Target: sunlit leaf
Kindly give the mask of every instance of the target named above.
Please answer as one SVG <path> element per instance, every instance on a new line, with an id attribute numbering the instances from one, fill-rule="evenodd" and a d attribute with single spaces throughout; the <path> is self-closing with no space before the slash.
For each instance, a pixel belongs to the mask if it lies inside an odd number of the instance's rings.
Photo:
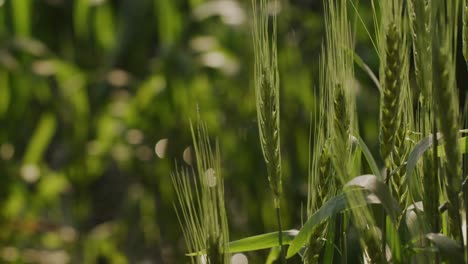
<path id="1" fill-rule="evenodd" d="M 251 237 L 235 241 L 229 243 L 229 248 L 228 252 L 230 253 L 243 252 L 264 249 L 275 247 L 279 246 L 278 236 L 278 232 L 273 232 L 265 234 Z M 283 246 L 289 244 L 296 236 L 300 231 L 293 229 L 292 230 L 282 231 Z"/>
<path id="2" fill-rule="evenodd" d="M 230 242 L 228 245 L 229 249 L 228 248 L 228 253 L 232 253 L 245 252 L 264 249 L 267 249 L 279 246 L 278 236 L 278 232 L 272 232 L 270 233 L 262 234 Z M 291 230 L 283 231 L 282 233 L 283 245 L 288 245 L 294 238 L 298 234 L 298 230 L 293 229 Z M 195 253 L 190 253 L 186 256 L 194 256 L 199 255 L 204 253 L 202 252 Z"/>
<path id="3" fill-rule="evenodd" d="M 266 262 L 265 260 L 265 264 L 271 264 L 276 263 L 274 262 L 278 259 L 280 252 L 280 247 L 274 247 L 270 249 L 270 254 L 269 252 Z"/>

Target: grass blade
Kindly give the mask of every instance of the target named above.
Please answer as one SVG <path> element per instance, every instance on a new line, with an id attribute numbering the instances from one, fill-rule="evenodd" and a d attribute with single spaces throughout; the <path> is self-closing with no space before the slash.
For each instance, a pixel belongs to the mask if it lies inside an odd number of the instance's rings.
<path id="1" fill-rule="evenodd" d="M 431 135 L 423 139 L 418 142 L 410 153 L 408 157 L 406 168 L 406 174 L 408 185 L 408 186 L 411 190 L 412 182 L 412 175 L 415 169 L 418 162 L 423 155 L 432 145 L 434 140 L 433 139 L 433 135 Z M 437 133 L 437 139 L 441 139 L 441 134 Z"/>
<path id="2" fill-rule="evenodd" d="M 348 49 L 347 49 L 352 55 L 355 63 L 358 66 L 364 71 L 373 82 L 380 92 L 382 91 L 382 89 L 378 79 L 371 69 L 362 59 L 354 50 Z"/>
<path id="3" fill-rule="evenodd" d="M 372 154 L 367 146 L 363 140 L 359 136 L 355 137 L 353 135 L 353 140 L 355 139 L 357 140 L 362 151 L 372 171 L 372 172 L 378 179 L 383 181 L 384 179 L 376 162 Z"/>
<path id="4" fill-rule="evenodd" d="M 279 246 L 278 236 L 278 232 L 276 231 L 274 232 L 268 233 L 254 236 L 245 238 L 239 240 L 233 241 L 228 244 L 228 248 L 227 253 L 235 253 L 251 251 L 259 250 L 264 249 L 274 248 Z M 287 245 L 295 238 L 299 231 L 294 229 L 290 229 L 292 230 L 282 231 L 283 245 Z M 195 256 L 205 254 L 204 250 L 199 252 L 197 252 L 186 254 L 188 256 Z"/>
<path id="5" fill-rule="evenodd" d="M 235 241 L 229 243 L 228 248 L 229 246 L 229 253 L 233 253 L 251 251 L 263 249 L 271 248 L 279 246 L 278 235 L 278 231 L 269 233 L 250 237 Z M 299 231 L 294 229 L 290 230 L 282 231 L 283 245 L 289 244 L 297 235 Z"/>

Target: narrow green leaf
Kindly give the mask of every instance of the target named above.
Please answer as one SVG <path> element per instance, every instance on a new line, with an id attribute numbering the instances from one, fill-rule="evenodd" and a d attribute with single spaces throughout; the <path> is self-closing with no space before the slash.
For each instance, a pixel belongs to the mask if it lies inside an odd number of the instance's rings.
<path id="1" fill-rule="evenodd" d="M 417 163 L 424 153 L 432 146 L 433 142 L 433 136 L 431 135 L 419 141 L 415 146 L 409 155 L 408 158 L 406 170 L 408 178 L 411 178 L 412 173 L 413 173 Z M 459 140 L 460 142 L 460 148 L 462 153 L 464 154 L 468 153 L 468 137 L 464 137 Z M 437 153 L 438 157 L 445 157 L 445 152 L 443 144 L 440 144 L 437 149 Z M 442 135 L 438 132 L 438 139 L 442 139 Z M 463 134 L 466 130 L 460 130 Z"/>
<path id="2" fill-rule="evenodd" d="M 53 114 L 49 113 L 43 114 L 31 139 L 23 159 L 24 164 L 32 164 L 36 163 L 40 161 L 54 134 L 55 134 L 57 122 Z"/>
<path id="3" fill-rule="evenodd" d="M 347 183 L 344 187 L 350 187 L 354 186 L 363 188 L 371 193 L 375 194 L 378 197 L 387 213 L 395 225 L 397 222 L 397 216 L 402 212 L 398 205 L 398 202 L 394 200 L 388 188 L 385 183 L 381 181 L 374 175 L 362 175 L 357 177 L 356 177 Z"/>
<path id="4" fill-rule="evenodd" d="M 271 247 L 270 253 L 269 253 L 266 261 L 265 264 L 271 264 L 276 263 L 274 262 L 278 259 L 280 252 L 280 247 L 273 247 L 272 249 Z"/>
<path id="5" fill-rule="evenodd" d="M 271 248 L 279 246 L 278 236 L 278 232 L 272 232 L 270 233 L 262 234 L 230 242 L 228 245 L 227 253 L 234 253 L 251 251 Z M 290 229 L 292 230 L 282 231 L 283 245 L 287 245 L 292 241 L 299 231 L 294 229 Z M 188 256 L 195 256 L 200 255 L 204 253 L 204 251 L 199 251 L 201 252 L 197 252 L 186 254 Z"/>
<path id="6" fill-rule="evenodd" d="M 353 56 L 354 61 L 369 77 L 381 93 L 382 89 L 378 79 L 371 69 L 362 59 L 354 50 L 347 49 Z"/>
<path id="7" fill-rule="evenodd" d="M 357 137 L 351 136 L 354 137 L 352 138 L 357 140 L 362 151 L 371 169 L 373 174 L 377 176 L 378 179 L 383 181 L 384 180 L 379 168 L 372 154 L 367 146 L 363 140 L 359 136 Z"/>
<path id="8" fill-rule="evenodd" d="M 251 251 L 270 248 L 274 247 L 279 246 L 278 237 L 278 232 L 273 232 L 264 234 L 251 237 L 231 242 L 228 245 L 229 249 L 228 252 L 233 253 Z M 284 231 L 282 233 L 283 242 L 282 240 L 284 246 L 290 244 L 297 235 L 299 231 L 294 229 L 290 230 Z"/>
<path id="9" fill-rule="evenodd" d="M 410 153 L 408 157 L 406 168 L 406 175 L 409 188 L 412 190 L 412 184 L 413 180 L 412 179 L 412 175 L 416 167 L 417 163 L 424 153 L 425 152 L 432 146 L 433 142 L 433 135 L 431 135 L 423 139 L 418 142 Z M 441 138 L 441 134 L 439 133 L 438 132 L 437 137 L 439 139 Z"/>
<path id="10" fill-rule="evenodd" d="M 443 259 L 449 261 L 449 263 L 463 263 L 464 261 L 463 249 L 460 244 L 453 240 L 439 233 L 430 233 L 426 235 L 426 236 L 434 245 L 438 250 L 440 254 Z"/>
<path id="11" fill-rule="evenodd" d="M 380 203 L 379 199 L 374 195 L 370 194 L 369 196 L 366 191 L 359 189 L 344 192 L 330 199 L 318 210 L 309 218 L 302 228 L 299 233 L 296 237 L 291 243 L 287 253 L 287 258 L 289 258 L 296 254 L 308 241 L 310 237 L 313 233 L 317 225 L 321 223 L 321 222 L 338 213 L 345 210 L 367 205 L 368 204 L 376 204 Z M 359 199 L 365 202 L 362 204 L 357 204 L 353 203 L 352 205 L 349 204 L 347 198 L 348 195 L 361 195 L 365 196 L 365 199 Z"/>

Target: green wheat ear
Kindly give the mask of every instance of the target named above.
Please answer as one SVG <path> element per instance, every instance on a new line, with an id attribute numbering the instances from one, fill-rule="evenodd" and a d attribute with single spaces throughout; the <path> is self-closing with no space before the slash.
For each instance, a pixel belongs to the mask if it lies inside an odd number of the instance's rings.
<path id="1" fill-rule="evenodd" d="M 407 0 L 411 33 L 413 45 L 414 68 L 416 79 L 418 86 L 421 91 L 424 104 L 432 104 L 432 93 L 431 89 L 432 79 L 432 64 L 427 62 L 432 60 L 431 37 L 431 28 L 430 24 L 431 20 L 431 6 L 428 0 Z"/>
<path id="2" fill-rule="evenodd" d="M 273 12 L 272 21 L 269 21 L 269 8 L 268 4 L 273 2 L 268 0 L 260 0 L 260 7 L 257 6 L 257 0 L 252 0 L 253 18 L 253 38 L 255 65 L 254 70 L 257 118 L 261 144 L 263 155 L 267 168 L 269 184 L 273 194 L 273 199 L 277 217 L 278 227 L 278 240 L 280 247 L 280 259 L 282 263 L 286 263 L 284 252 L 282 248 L 282 229 L 281 224 L 280 201 L 282 190 L 281 147 L 280 149 L 280 124 L 279 77 L 277 55 L 277 24 L 276 11 Z M 277 2 L 274 3 L 276 8 Z"/>
<path id="3" fill-rule="evenodd" d="M 230 258 L 227 246 L 229 242 L 228 224 L 225 207 L 224 196 L 224 185 L 221 166 L 219 147 L 217 143 L 213 149 L 208 134 L 206 125 L 200 121 L 196 128 L 191 125 L 192 136 L 193 140 L 196 162 L 196 171 L 185 168 L 179 168 L 176 172 L 172 174 L 172 179 L 175 189 L 179 205 L 176 209 L 177 214 L 189 252 L 204 252 L 207 263 L 216 264 L 229 263 Z M 192 263 L 203 263 L 200 257 L 192 257 Z"/>
<path id="4" fill-rule="evenodd" d="M 401 68 L 403 64 L 402 51 L 402 40 L 396 24 L 392 22 L 389 24 L 386 35 L 386 45 L 384 75 L 383 89 L 381 97 L 380 128 L 380 133 L 379 137 L 380 141 L 380 148 L 382 157 L 388 166 L 389 163 L 389 158 L 392 151 L 395 146 L 395 137 L 397 134 L 397 129 L 400 124 L 400 111 L 402 76 Z"/>
<path id="5" fill-rule="evenodd" d="M 280 131 L 279 118 L 280 114 L 279 95 L 279 78 L 277 58 L 276 35 L 276 15 L 273 15 L 273 22 L 270 26 L 267 2 L 269 1 L 261 0 L 258 8 L 256 0 L 252 0 L 252 4 L 254 17 L 253 26 L 253 38 L 255 58 L 255 75 L 254 73 L 257 115 L 260 138 L 261 145 L 265 162 L 267 166 L 268 176 L 270 187 L 275 197 L 275 206 L 279 207 L 279 198 L 282 192 L 280 136 Z M 270 36 L 270 29 L 272 32 Z"/>

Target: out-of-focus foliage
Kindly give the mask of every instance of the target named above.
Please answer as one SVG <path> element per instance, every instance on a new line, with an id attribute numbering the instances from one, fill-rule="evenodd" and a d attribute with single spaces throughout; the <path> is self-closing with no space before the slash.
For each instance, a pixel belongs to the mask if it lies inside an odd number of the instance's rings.
<path id="1" fill-rule="evenodd" d="M 250 1 L 218 0 L 0 0 L 0 262 L 74 263 L 181 263 L 188 260 L 184 257 L 185 246 L 173 206 L 175 194 L 171 184 L 170 172 L 177 163 L 189 167 L 191 142 L 189 121 L 199 117 L 206 121 L 211 134 L 219 138 L 226 189 L 226 198 L 231 238 L 235 240 L 245 236 L 275 231 L 276 222 L 258 138 L 253 83 L 253 63 Z M 301 222 L 305 212 L 308 153 L 310 116 L 316 107 L 314 87 L 318 82 L 318 55 L 324 34 L 321 0 L 280 1 L 279 18 L 278 56 L 281 84 L 281 113 L 284 184 L 283 226 L 288 229 Z M 363 72 L 356 72 L 362 78 L 357 105 L 363 113 L 377 113 L 378 92 Z M 377 62 L 362 24 L 358 24 L 358 52 L 374 70 Z M 361 132 L 375 145 L 377 134 L 377 114 L 362 117 Z M 248 255 L 251 264 L 266 258 L 268 251 Z M 370 24 L 369 8 L 365 4 L 360 6 L 365 24 Z"/>

